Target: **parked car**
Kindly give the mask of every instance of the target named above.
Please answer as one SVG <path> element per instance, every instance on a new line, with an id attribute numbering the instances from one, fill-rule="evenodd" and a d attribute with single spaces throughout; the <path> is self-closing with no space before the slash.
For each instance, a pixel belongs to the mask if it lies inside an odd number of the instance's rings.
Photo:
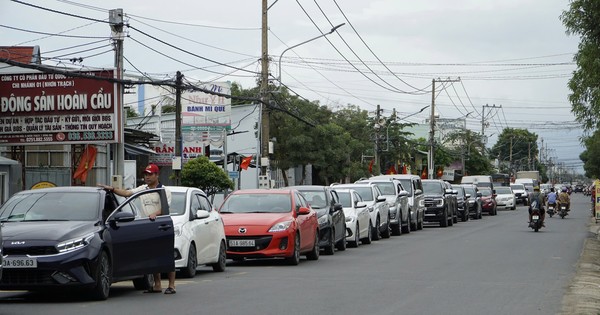
<path id="1" fill-rule="evenodd" d="M 4 267 L 0 290 L 85 289 L 93 298 L 101 300 L 108 298 L 111 284 L 118 281 L 133 280 L 134 287 L 141 290 L 151 288 L 154 273 L 174 271 L 173 247 L 174 239 L 173 219 L 169 216 L 169 208 L 164 188 L 150 189 L 139 192 L 126 199 L 96 187 L 56 187 L 22 191 L 14 195 L 0 207 L 0 221 L 3 225 Z M 152 220 L 142 214 L 143 201 L 151 194 L 158 194 L 163 213 Z"/>
<path id="2" fill-rule="evenodd" d="M 458 207 L 457 192 L 448 181 L 443 181 L 447 193 L 449 194 L 450 206 L 452 209 L 453 216 L 452 217 L 453 223 L 457 223 L 458 221 Z"/>
<path id="3" fill-rule="evenodd" d="M 175 240 L 174 254 L 175 258 L 175 266 L 181 276 L 188 278 L 195 277 L 197 266 L 206 265 L 211 266 L 213 271 L 220 272 L 224 271 L 226 267 L 226 241 L 223 223 L 220 214 L 212 206 L 205 193 L 197 188 L 177 186 L 167 186 L 172 194 L 170 213 L 174 224 Z"/>
<path id="4" fill-rule="evenodd" d="M 514 193 L 510 187 L 504 186 L 500 186 L 495 188 L 496 194 L 495 200 L 498 208 L 516 210 L 516 198 Z"/>
<path id="5" fill-rule="evenodd" d="M 341 251 L 346 250 L 346 221 L 343 209 L 336 192 L 329 186 L 308 185 L 304 186 L 297 186 L 289 187 L 296 189 L 302 193 L 310 205 L 317 213 L 319 228 L 319 245 L 326 255 L 333 255 L 336 248 Z"/>
<path id="6" fill-rule="evenodd" d="M 446 188 L 444 181 L 435 179 L 428 179 L 426 180 L 422 180 L 423 190 L 425 198 L 425 207 L 426 205 L 425 218 L 425 222 L 438 222 L 441 227 L 452 226 L 454 222 L 453 219 L 452 192 Z"/>
<path id="7" fill-rule="evenodd" d="M 476 185 L 472 184 L 460 184 L 464 187 L 467 198 L 467 202 L 469 214 L 473 219 L 482 219 L 482 208 L 481 193 Z"/>
<path id="8" fill-rule="evenodd" d="M 452 185 L 452 189 L 456 190 L 457 192 L 456 196 L 457 200 L 457 205 L 458 215 L 461 219 L 462 223 L 468 221 L 469 217 L 468 203 L 466 193 L 464 187 L 460 185 L 454 184 L 456 185 Z"/>
<path id="9" fill-rule="evenodd" d="M 361 197 L 354 189 L 340 188 L 334 188 L 338 195 L 344 211 L 346 220 L 346 224 L 348 232 L 346 238 L 349 247 L 357 247 L 361 244 L 370 244 L 372 240 L 372 224 L 370 215 L 366 203 L 362 201 Z"/>
<path id="10" fill-rule="evenodd" d="M 372 238 L 375 240 L 379 240 L 382 238 L 389 238 L 391 234 L 389 225 L 390 219 L 389 207 L 386 199 L 376 185 L 363 183 L 356 183 L 352 184 L 336 184 L 332 187 L 335 189 L 342 188 L 347 188 L 356 190 L 366 204 L 370 214 L 373 225 Z"/>
<path id="11" fill-rule="evenodd" d="M 518 203 L 522 203 L 522 204 L 527 206 L 529 203 L 528 199 L 529 200 L 527 191 L 524 185 L 522 184 L 511 184 L 510 187 L 512 190 L 515 196 L 517 204 Z"/>
<path id="12" fill-rule="evenodd" d="M 490 215 L 496 215 L 497 213 L 497 206 L 495 198 L 495 194 L 493 194 L 492 190 L 487 188 L 480 188 L 480 191 L 482 195 L 481 199 L 482 201 L 482 212 L 486 212 Z"/>
<path id="13" fill-rule="evenodd" d="M 0 282 L 2 278 L 3 264 L 3 245 L 2 228 L 2 223 L 0 223 Z"/>
<path id="14" fill-rule="evenodd" d="M 227 257 L 237 261 L 243 260 L 247 258 L 284 258 L 289 265 L 298 265 L 300 261 L 300 255 L 306 255 L 307 260 L 319 260 L 319 236 L 317 214 L 298 190 L 289 189 L 245 189 L 234 191 L 224 201 L 219 210 L 223 219 L 228 246 Z"/>
<path id="15" fill-rule="evenodd" d="M 380 175 L 371 177 L 370 180 L 381 179 L 396 179 L 400 181 L 403 187 L 408 193 L 408 203 L 410 219 L 411 230 L 414 231 L 423 229 L 425 208 L 422 181 L 419 176 L 410 174 L 391 174 L 387 175 Z"/>
<path id="16" fill-rule="evenodd" d="M 358 181 L 355 183 L 370 183 L 376 185 L 384 196 L 385 196 L 389 207 L 390 215 L 390 226 L 392 235 L 400 235 L 403 233 L 411 233 L 411 224 L 408 203 L 408 193 L 404 188 L 399 180 L 395 179 L 367 179 Z"/>

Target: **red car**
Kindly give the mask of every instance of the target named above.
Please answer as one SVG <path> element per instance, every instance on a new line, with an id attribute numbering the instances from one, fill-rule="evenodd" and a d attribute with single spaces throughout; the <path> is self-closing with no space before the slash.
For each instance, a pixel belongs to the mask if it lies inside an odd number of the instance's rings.
<path id="1" fill-rule="evenodd" d="M 482 212 L 486 212 L 490 215 L 496 215 L 497 213 L 497 203 L 495 199 L 496 196 L 492 192 L 490 189 L 483 188 L 479 188 L 479 190 L 482 194 L 481 198 L 482 206 Z"/>
<path id="2" fill-rule="evenodd" d="M 317 260 L 319 257 L 317 213 L 312 209 L 302 195 L 296 189 L 279 189 L 275 190 L 263 189 L 242 189 L 234 192 L 228 196 L 221 206 L 219 211 L 223 220 L 228 247 L 226 257 L 238 261 L 248 258 L 283 258 L 291 265 L 297 265 L 300 259 L 300 255 L 305 254 L 308 260 Z"/>

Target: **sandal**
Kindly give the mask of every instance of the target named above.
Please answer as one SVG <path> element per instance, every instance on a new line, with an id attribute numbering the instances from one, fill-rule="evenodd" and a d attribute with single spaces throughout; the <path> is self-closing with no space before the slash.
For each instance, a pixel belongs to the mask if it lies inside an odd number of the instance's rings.
<path id="1" fill-rule="evenodd" d="M 175 294 L 176 292 L 177 291 L 173 288 L 170 287 L 166 289 L 164 293 L 165 294 Z"/>

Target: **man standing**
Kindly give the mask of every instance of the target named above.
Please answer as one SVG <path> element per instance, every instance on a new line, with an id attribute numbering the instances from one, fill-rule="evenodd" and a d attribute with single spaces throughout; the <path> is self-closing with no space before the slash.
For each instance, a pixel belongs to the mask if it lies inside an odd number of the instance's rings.
<path id="1" fill-rule="evenodd" d="M 120 196 L 128 197 L 138 192 L 148 189 L 162 188 L 164 187 L 159 181 L 159 169 L 157 165 L 153 164 L 149 164 L 144 171 L 144 184 L 132 189 L 121 189 L 106 185 L 99 184 L 99 186 Z M 139 198 L 142 199 L 144 215 L 146 216 L 151 220 L 153 220 L 162 213 L 160 202 L 160 196 L 157 194 L 147 194 Z M 161 278 L 161 273 L 154 273 L 154 286 L 145 292 L 148 293 L 162 293 Z M 174 270 L 168 273 L 168 278 L 169 284 L 164 293 L 167 294 L 175 294 L 175 279 L 176 275 Z M 171 204 L 171 193 L 169 189 L 164 188 L 168 203 Z"/>

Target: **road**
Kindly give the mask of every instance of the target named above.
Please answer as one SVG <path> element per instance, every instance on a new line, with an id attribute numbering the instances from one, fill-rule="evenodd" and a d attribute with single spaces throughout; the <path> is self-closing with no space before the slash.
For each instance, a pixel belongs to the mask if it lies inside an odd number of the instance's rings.
<path id="1" fill-rule="evenodd" d="M 329 256 L 321 256 L 318 261 L 302 260 L 299 266 L 287 266 L 278 261 L 252 261 L 240 263 L 229 262 L 226 273 L 214 273 L 208 268 L 199 268 L 200 272 L 194 279 L 178 279 L 177 285 L 178 293 L 174 295 L 146 294 L 134 290 L 130 283 L 115 284 L 107 301 L 98 302 L 82 300 L 77 293 L 36 293 L 0 291 L 0 314 L 84 314 L 89 315 L 112 313 L 135 314 L 350 314 L 556 314 L 560 313 L 562 298 L 575 274 L 577 262 L 588 233 L 588 224 L 590 219 L 588 198 L 575 193 L 571 214 L 563 220 L 558 217 L 547 218 L 546 228 L 536 233 L 527 227 L 527 210 L 522 205 L 513 211 L 505 210 L 499 211 L 497 216 L 457 223 L 453 227 L 443 228 L 432 225 L 423 230 L 378 241 Z"/>

